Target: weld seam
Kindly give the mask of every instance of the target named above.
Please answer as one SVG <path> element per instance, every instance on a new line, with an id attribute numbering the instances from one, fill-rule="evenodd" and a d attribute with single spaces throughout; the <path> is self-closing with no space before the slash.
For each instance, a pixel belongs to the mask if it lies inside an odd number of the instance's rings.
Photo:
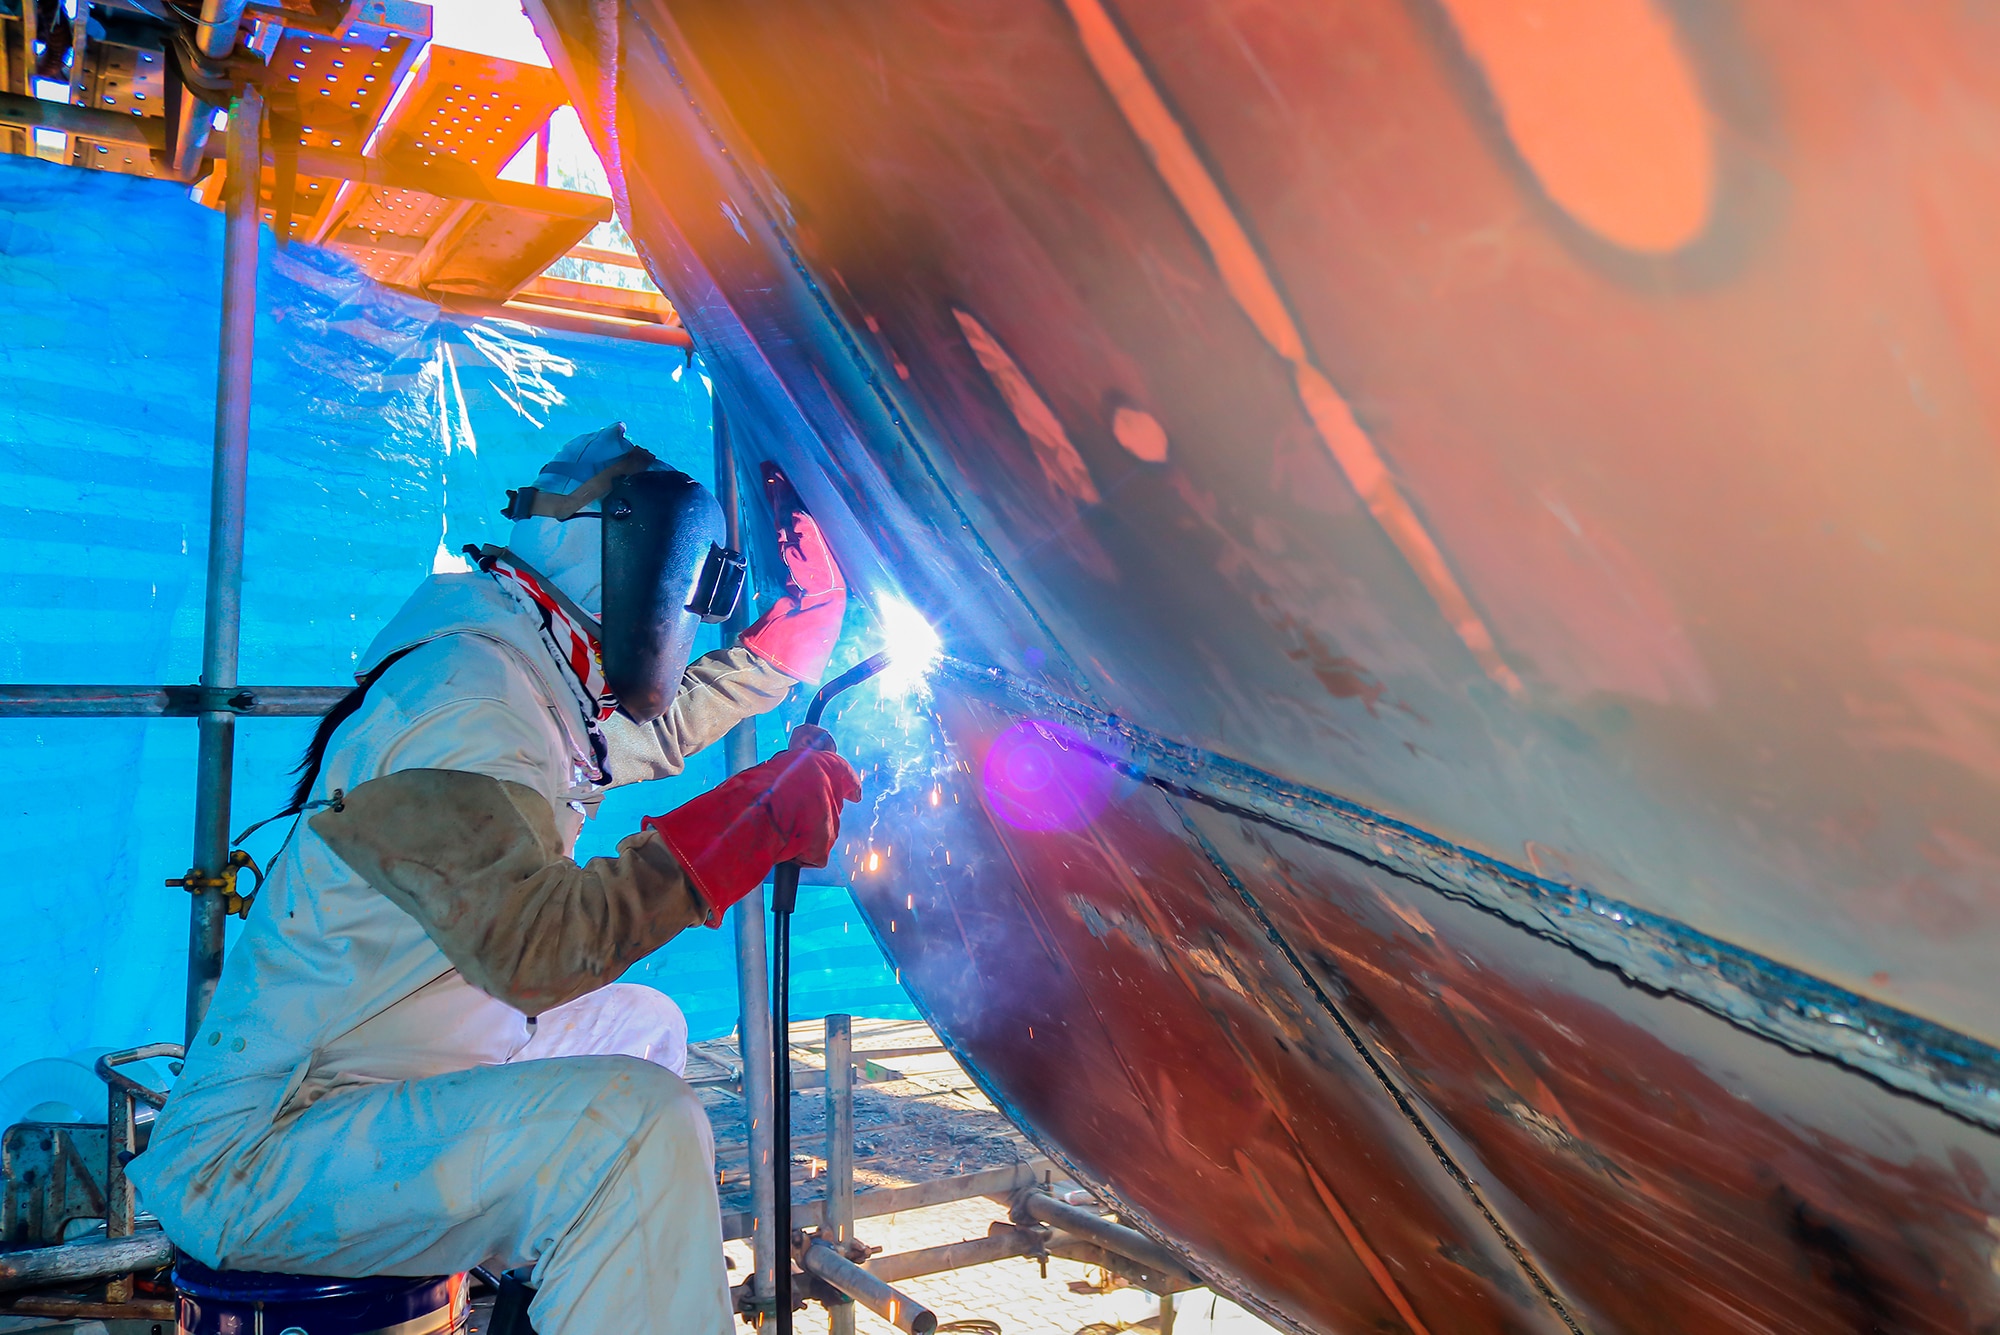
<path id="1" fill-rule="evenodd" d="M 1989 1133 L 2000 1129 L 2000 1052 L 1980 1039 L 1880 1002 L 1672 919 L 1577 886 L 1551 881 L 1334 794 L 1304 786 L 1190 744 L 1177 742 L 993 667 L 947 658 L 940 674 L 976 692 L 999 693 L 1014 710 L 1056 718 L 1095 739 L 1091 749 L 1122 772 L 1221 811 L 1289 833 L 1478 909 L 1613 971 L 1642 989 L 1701 1007 L 1742 1031 L 1800 1054 L 1834 1062 L 1895 1094 L 1916 1098 Z"/>

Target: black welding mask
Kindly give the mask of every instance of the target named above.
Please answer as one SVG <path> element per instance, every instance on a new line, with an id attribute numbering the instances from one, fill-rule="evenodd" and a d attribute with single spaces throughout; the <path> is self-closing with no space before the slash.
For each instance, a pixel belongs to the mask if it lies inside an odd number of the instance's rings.
<path id="1" fill-rule="evenodd" d="M 744 580 L 745 561 L 726 547 L 723 511 L 710 491 L 685 473 L 658 468 L 619 476 L 602 499 L 602 663 L 608 687 L 628 716 L 640 723 L 663 716 L 670 707 L 686 671 L 700 624 L 723 622 L 733 610 Z"/>

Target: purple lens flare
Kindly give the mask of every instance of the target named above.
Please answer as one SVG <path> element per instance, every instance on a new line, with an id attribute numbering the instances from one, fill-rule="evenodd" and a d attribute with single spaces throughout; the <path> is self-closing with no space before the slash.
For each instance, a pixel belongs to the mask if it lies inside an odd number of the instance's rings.
<path id="1" fill-rule="evenodd" d="M 1109 759 L 1068 726 L 1044 720 L 1024 720 L 1011 726 L 994 740 L 981 769 L 982 788 L 989 808 L 1004 824 L 1026 831 L 1076 830 L 1086 826 L 1110 801 L 1125 780 Z"/>

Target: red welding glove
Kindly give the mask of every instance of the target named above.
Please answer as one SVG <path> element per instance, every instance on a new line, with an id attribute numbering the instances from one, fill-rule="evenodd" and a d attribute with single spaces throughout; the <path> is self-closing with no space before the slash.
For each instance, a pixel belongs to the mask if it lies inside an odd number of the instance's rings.
<path id="1" fill-rule="evenodd" d="M 758 887 L 779 862 L 795 860 L 812 867 L 825 867 L 838 834 L 841 805 L 859 800 L 861 789 L 855 770 L 835 752 L 832 736 L 818 727 L 802 726 L 793 731 L 787 751 L 727 779 L 723 784 L 666 814 L 646 819 L 641 825 L 658 833 L 687 873 L 708 909 L 707 926 L 719 926 L 724 911 Z"/>
<path id="2" fill-rule="evenodd" d="M 781 472 L 767 464 L 766 478 L 778 520 L 778 543 L 787 571 L 786 593 L 740 637 L 743 646 L 780 671 L 800 681 L 816 682 L 823 674 L 841 629 L 846 603 L 845 581 L 820 529 Z"/>

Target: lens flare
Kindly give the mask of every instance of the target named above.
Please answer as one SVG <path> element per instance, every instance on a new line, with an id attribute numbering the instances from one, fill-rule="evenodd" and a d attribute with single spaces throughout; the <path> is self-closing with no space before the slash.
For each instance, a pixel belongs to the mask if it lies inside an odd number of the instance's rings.
<path id="1" fill-rule="evenodd" d="M 991 810 L 1005 824 L 1024 831 L 1077 830 L 1089 824 L 1112 799 L 1120 786 L 1119 774 L 1073 730 L 1054 721 L 1026 720 L 1016 723 L 996 738 L 981 768 L 982 785 Z"/>
<path id="2" fill-rule="evenodd" d="M 933 627 L 912 605 L 898 598 L 888 597 L 878 603 L 878 618 L 885 648 L 891 655 L 891 661 L 880 677 L 881 690 L 891 694 L 904 694 L 920 686 L 942 656 L 942 642 Z"/>

